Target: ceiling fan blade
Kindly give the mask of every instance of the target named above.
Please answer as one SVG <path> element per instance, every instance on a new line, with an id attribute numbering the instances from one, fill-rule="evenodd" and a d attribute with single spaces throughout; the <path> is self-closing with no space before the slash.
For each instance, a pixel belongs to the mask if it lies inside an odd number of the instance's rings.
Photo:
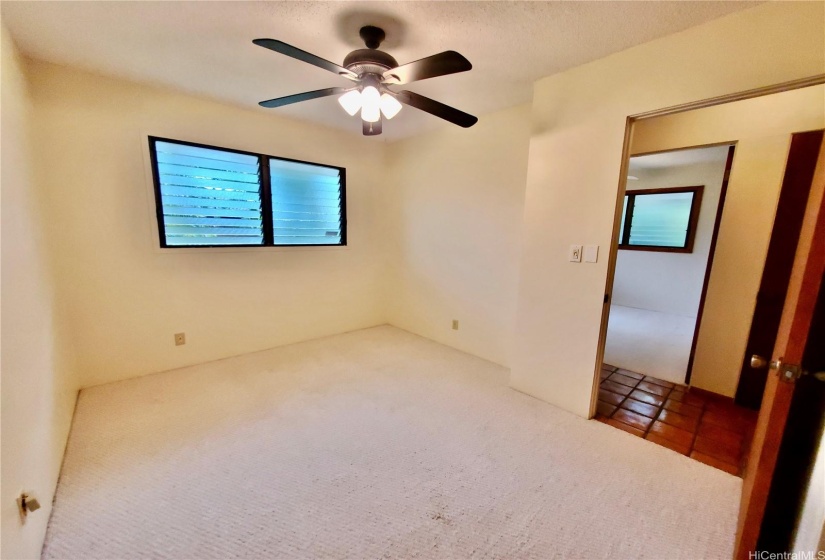
<path id="1" fill-rule="evenodd" d="M 259 102 L 262 107 L 273 108 L 322 97 L 330 96 L 349 91 L 349 88 L 336 87 L 311 91 L 287 96 Z"/>
<path id="2" fill-rule="evenodd" d="M 399 101 L 465 128 L 471 127 L 478 121 L 477 117 L 413 92 L 407 91 L 402 91 L 393 94 Z"/>
<path id="3" fill-rule="evenodd" d="M 296 59 L 353 80 L 357 80 L 358 76 L 354 73 L 341 66 L 278 40 L 264 38 L 252 40 L 257 45 Z"/>
<path id="4" fill-rule="evenodd" d="M 406 84 L 415 81 L 472 70 L 472 64 L 462 55 L 454 51 L 446 51 L 441 53 L 399 66 L 383 73 L 384 83 L 394 85 Z"/>
<path id="5" fill-rule="evenodd" d="M 362 121 L 363 125 L 362 129 L 365 136 L 371 136 L 380 135 L 382 132 L 382 121 L 380 116 L 378 122 L 371 123 L 366 121 Z"/>

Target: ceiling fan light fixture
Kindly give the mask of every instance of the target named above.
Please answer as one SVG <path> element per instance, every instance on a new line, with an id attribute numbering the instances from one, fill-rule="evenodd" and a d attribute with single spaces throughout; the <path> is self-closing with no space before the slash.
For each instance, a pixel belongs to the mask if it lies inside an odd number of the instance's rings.
<path id="1" fill-rule="evenodd" d="M 383 93 L 380 98 L 380 108 L 383 115 L 386 119 L 391 119 L 400 112 L 402 107 L 401 103 L 392 96 L 387 93 Z"/>
<path id="2" fill-rule="evenodd" d="M 453 51 L 444 51 L 400 66 L 395 58 L 379 49 L 385 33 L 381 28 L 368 25 L 361 28 L 360 34 L 367 48 L 354 50 L 345 56 L 342 66 L 278 40 L 266 38 L 253 39 L 254 44 L 346 78 L 355 83 L 354 87 L 332 87 L 280 97 L 259 102 L 260 106 L 268 108 L 281 107 L 295 103 L 337 95 L 339 104 L 352 117 L 360 112 L 363 134 L 369 136 L 382 134 L 382 117 L 389 120 L 399 113 L 404 104 L 467 129 L 477 123 L 478 118 L 447 105 L 410 91 L 391 91 L 387 86 L 399 86 L 418 81 L 472 70 L 472 64 L 460 53 Z"/>
<path id="3" fill-rule="evenodd" d="M 365 87 L 364 87 L 361 93 L 361 100 L 362 104 L 361 109 L 361 119 L 367 122 L 378 122 L 380 119 L 380 113 L 381 97 L 377 88 L 370 85 Z"/>
<path id="4" fill-rule="evenodd" d="M 354 89 L 339 97 L 338 102 L 350 116 L 354 116 L 362 107 L 362 93 L 356 89 Z"/>

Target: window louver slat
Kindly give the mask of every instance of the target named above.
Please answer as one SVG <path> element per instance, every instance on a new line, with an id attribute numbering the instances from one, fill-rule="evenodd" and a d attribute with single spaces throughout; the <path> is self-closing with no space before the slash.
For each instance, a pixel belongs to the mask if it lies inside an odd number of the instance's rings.
<path id="1" fill-rule="evenodd" d="M 330 214 L 339 214 L 339 201 L 318 200 L 314 202 L 310 200 L 298 202 L 280 202 L 276 201 L 276 205 L 277 211 L 285 211 L 308 212 Z"/>
<path id="2" fill-rule="evenodd" d="M 156 161 L 167 245 L 188 245 L 197 246 L 220 245 L 262 245 L 264 240 L 259 159 L 255 156 L 226 151 L 160 141 L 155 141 Z"/>
<path id="3" fill-rule="evenodd" d="M 181 216 L 170 215 L 166 218 L 165 225 L 168 227 L 172 225 L 198 225 L 222 227 L 247 227 L 260 229 L 262 226 L 262 220 L 255 218 L 241 218 L 229 220 L 224 217 L 213 218 L 203 217 Z"/>
<path id="4" fill-rule="evenodd" d="M 340 212 L 338 207 L 330 206 L 306 204 L 297 205 L 284 203 L 280 205 L 276 203 L 276 208 L 273 212 L 273 219 L 281 218 L 288 219 L 291 217 L 304 218 L 314 218 L 331 219 L 340 220 Z M 290 216 L 295 214 L 299 216 Z"/>
<path id="5" fill-rule="evenodd" d="M 279 222 L 275 228 L 276 232 L 279 228 L 289 228 L 300 227 L 330 230 L 338 227 L 339 221 L 312 220 L 294 219 L 288 219 Z"/>
<path id="6" fill-rule="evenodd" d="M 182 224 L 171 225 L 166 227 L 167 234 L 193 234 L 204 233 L 220 235 L 231 235 L 235 236 L 244 235 L 257 235 L 259 231 L 260 227 L 229 226 L 219 225 Z"/>
<path id="7" fill-rule="evenodd" d="M 198 235 L 194 236 L 184 235 L 171 235 L 166 237 L 168 245 L 206 246 L 223 245 L 261 245 L 257 242 L 251 242 L 255 239 L 260 239 L 260 236 L 240 236 L 236 237 L 219 235 Z"/>
<path id="8" fill-rule="evenodd" d="M 207 187 L 180 186 L 168 184 L 164 190 L 164 195 L 173 196 L 196 197 L 208 199 L 223 200 L 227 200 L 250 201 L 255 202 L 259 200 L 259 195 L 258 191 L 242 191 L 218 189 Z"/>
<path id="9" fill-rule="evenodd" d="M 340 244 L 340 236 L 331 231 L 325 239 L 318 236 L 303 235 L 275 236 L 274 241 L 275 245 L 336 245 Z"/>
<path id="10" fill-rule="evenodd" d="M 260 203 L 253 201 L 245 201 L 222 199 L 214 199 L 203 197 L 187 197 L 163 196 L 162 200 L 165 208 L 176 207 L 191 207 L 206 208 L 229 209 L 245 210 L 258 212 L 260 208 Z"/>
<path id="11" fill-rule="evenodd" d="M 341 204 L 340 196 L 314 196 L 310 193 L 304 196 L 289 196 L 278 190 L 277 193 L 279 197 L 277 210 L 311 211 L 314 209 L 324 212 L 340 212 Z M 272 191 L 274 196 L 276 191 Z"/>
<path id="12" fill-rule="evenodd" d="M 260 214 L 260 210 L 225 209 L 223 208 L 206 208 L 195 206 L 188 206 L 170 205 L 164 204 L 164 214 L 172 217 L 176 216 L 199 217 L 215 218 L 238 219 L 259 219 Z"/>
<path id="13" fill-rule="evenodd" d="M 257 172 L 257 165 L 253 165 L 248 163 L 237 161 L 217 160 L 213 158 L 209 158 L 163 152 L 159 151 L 157 155 L 157 163 L 163 168 L 174 174 L 178 171 L 193 170 L 197 169 L 205 173 L 209 171 L 230 171 L 255 175 Z"/>
<path id="14" fill-rule="evenodd" d="M 216 180 L 206 180 L 193 177 L 188 177 L 177 175 L 168 175 L 160 174 L 161 182 L 167 185 L 177 187 L 203 189 L 209 191 L 220 191 L 233 192 L 244 195 L 251 193 L 256 193 L 260 191 L 260 185 L 251 183 Z"/>
<path id="15" fill-rule="evenodd" d="M 340 169 L 289 161 L 270 159 L 270 182 L 272 197 L 273 236 L 275 245 L 319 245 L 342 244 L 342 187 Z"/>
<path id="16" fill-rule="evenodd" d="M 213 182 L 224 184 L 234 185 L 238 188 L 244 190 L 250 190 L 258 185 L 258 175 L 245 172 L 226 170 L 207 169 L 181 165 L 174 166 L 167 164 L 162 164 L 158 163 L 158 169 L 161 175 L 169 177 L 171 183 L 178 177 L 185 179 L 193 179 L 203 184 L 207 185 Z"/>

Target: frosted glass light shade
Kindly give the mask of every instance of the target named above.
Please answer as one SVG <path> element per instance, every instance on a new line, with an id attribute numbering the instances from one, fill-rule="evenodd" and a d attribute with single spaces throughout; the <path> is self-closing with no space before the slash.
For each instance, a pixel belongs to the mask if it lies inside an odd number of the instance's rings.
<path id="1" fill-rule="evenodd" d="M 352 90 L 339 97 L 338 102 L 350 116 L 354 116 L 362 107 L 362 95 L 360 91 L 356 90 Z"/>
<path id="2" fill-rule="evenodd" d="M 376 122 L 380 120 L 380 95 L 377 89 L 372 86 L 366 86 L 363 90 L 361 94 L 362 108 L 361 117 L 365 122 Z"/>
<path id="3" fill-rule="evenodd" d="M 394 97 L 386 93 L 383 93 L 380 98 L 380 109 L 386 119 L 392 119 L 401 110 L 402 106 Z"/>

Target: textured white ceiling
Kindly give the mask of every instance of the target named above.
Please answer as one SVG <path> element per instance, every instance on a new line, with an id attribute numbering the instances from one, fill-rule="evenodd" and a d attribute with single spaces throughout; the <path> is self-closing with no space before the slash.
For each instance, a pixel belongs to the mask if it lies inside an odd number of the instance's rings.
<path id="1" fill-rule="evenodd" d="M 2 18 L 22 51 L 30 57 L 86 69 L 93 72 L 166 87 L 248 107 L 317 122 L 360 134 L 360 120 L 346 115 L 332 96 L 277 109 L 258 108 L 257 101 L 321 88 L 351 84 L 343 78 L 251 44 L 253 38 L 276 38 L 340 64 L 347 52 L 362 47 L 357 30 L 366 23 L 385 27 L 388 37 L 382 47 L 402 64 L 446 50 L 457 50 L 473 63 L 473 71 L 410 84 L 406 88 L 476 115 L 530 101 L 534 80 L 750 6 L 756 2 L 657 1 L 585 2 L 240 2 L 28 2 L 2 1 Z M 395 140 L 440 126 L 455 126 L 407 106 L 396 118 L 385 124 L 382 140 Z"/>

